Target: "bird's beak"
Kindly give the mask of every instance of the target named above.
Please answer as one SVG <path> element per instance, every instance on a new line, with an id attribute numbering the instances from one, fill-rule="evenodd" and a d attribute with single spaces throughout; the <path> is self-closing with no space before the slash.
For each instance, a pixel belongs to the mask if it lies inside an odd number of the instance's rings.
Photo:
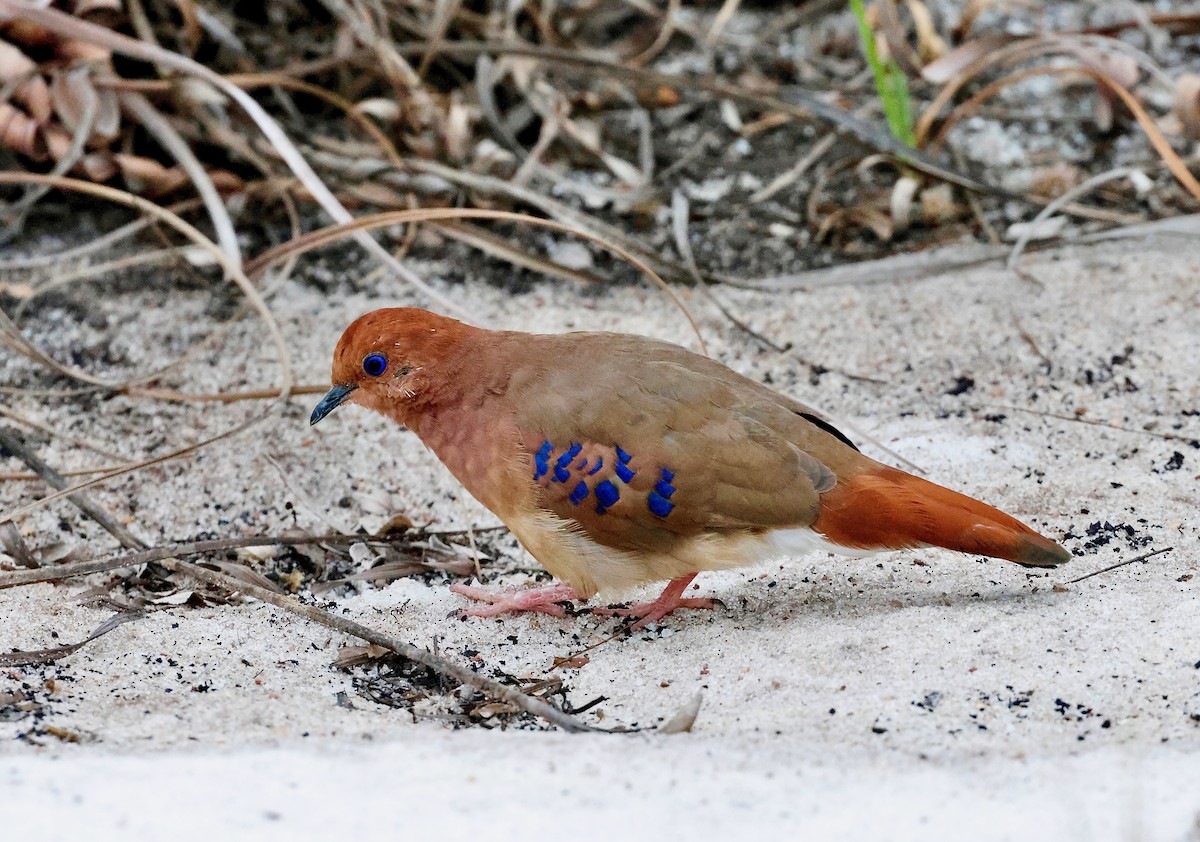
<path id="1" fill-rule="evenodd" d="M 354 384 L 333 386 L 320 402 L 315 407 L 310 417 L 310 426 L 315 425 L 346 400 L 349 395 L 358 387 Z"/>

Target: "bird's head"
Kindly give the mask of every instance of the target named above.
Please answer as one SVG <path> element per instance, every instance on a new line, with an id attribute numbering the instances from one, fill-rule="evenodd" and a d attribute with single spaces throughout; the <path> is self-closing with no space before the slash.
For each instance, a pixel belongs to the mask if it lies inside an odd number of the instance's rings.
<path id="1" fill-rule="evenodd" d="M 334 352 L 331 378 L 333 386 L 312 412 L 309 424 L 316 424 L 342 403 L 355 403 L 390 416 L 403 423 L 412 403 L 426 397 L 431 385 L 438 381 L 438 366 L 452 349 L 456 348 L 470 329 L 463 323 L 416 308 L 388 308 L 375 310 L 358 318 L 344 332 Z"/>

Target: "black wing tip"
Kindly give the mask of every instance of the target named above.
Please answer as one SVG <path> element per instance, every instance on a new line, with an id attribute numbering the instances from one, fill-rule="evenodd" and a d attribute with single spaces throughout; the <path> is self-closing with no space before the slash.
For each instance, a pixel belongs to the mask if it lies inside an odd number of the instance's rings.
<path id="1" fill-rule="evenodd" d="M 857 445 L 852 441 L 843 433 L 827 421 L 807 412 L 797 412 L 798 415 L 824 431 L 828 433 L 856 451 L 861 452 Z"/>

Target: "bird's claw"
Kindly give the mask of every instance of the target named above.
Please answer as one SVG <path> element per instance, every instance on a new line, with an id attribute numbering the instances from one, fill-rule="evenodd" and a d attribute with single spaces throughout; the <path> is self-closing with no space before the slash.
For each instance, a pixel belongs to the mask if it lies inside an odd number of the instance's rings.
<path id="1" fill-rule="evenodd" d="M 711 610 L 717 607 L 718 602 L 708 598 L 694 598 L 664 599 L 660 597 L 657 601 L 643 603 L 634 603 L 626 607 L 605 607 L 592 609 L 593 614 L 637 620 L 628 628 L 632 631 L 640 630 L 650 624 L 655 623 L 681 608 L 697 610 Z"/>
<path id="2" fill-rule="evenodd" d="M 555 583 L 537 588 L 531 588 L 506 591 L 494 591 L 459 583 L 450 586 L 451 591 L 481 604 L 458 609 L 457 616 L 461 618 L 472 617 L 493 617 L 508 613 L 534 612 L 562 618 L 568 615 L 563 603 L 570 605 L 571 601 L 578 598 L 575 592 L 570 586 L 560 583 Z"/>

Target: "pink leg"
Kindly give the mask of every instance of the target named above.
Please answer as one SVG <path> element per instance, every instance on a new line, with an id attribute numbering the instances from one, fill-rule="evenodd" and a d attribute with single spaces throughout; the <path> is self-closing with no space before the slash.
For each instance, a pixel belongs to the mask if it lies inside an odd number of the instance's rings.
<path id="1" fill-rule="evenodd" d="M 559 602 L 580 599 L 569 585 L 555 582 L 541 587 L 498 592 L 458 583 L 452 584 L 449 590 L 482 604 L 462 609 L 459 616 L 491 617 L 507 613 L 538 612 L 558 617 L 565 617 L 566 613 Z"/>
<path id="2" fill-rule="evenodd" d="M 699 609 L 712 609 L 716 606 L 710 598 L 681 598 L 682 594 L 697 574 L 693 573 L 670 581 L 660 596 L 654 602 L 633 604 L 628 608 L 595 608 L 592 613 L 599 614 L 638 618 L 630 628 L 634 630 L 640 629 L 647 625 L 658 621 L 680 608 Z"/>

